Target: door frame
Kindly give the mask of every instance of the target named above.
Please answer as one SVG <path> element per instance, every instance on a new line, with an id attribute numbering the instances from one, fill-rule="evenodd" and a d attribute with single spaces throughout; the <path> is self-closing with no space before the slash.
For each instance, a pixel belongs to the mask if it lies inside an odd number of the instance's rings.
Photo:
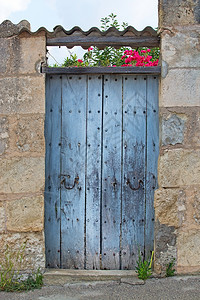
<path id="1" fill-rule="evenodd" d="M 117 48 L 119 48 L 123 46 L 127 46 L 132 48 L 143 47 L 148 47 L 148 48 L 160 46 L 160 38 L 157 32 L 152 28 L 148 26 L 143 31 L 137 31 L 134 27 L 128 26 L 124 31 L 120 31 L 113 27 L 109 28 L 106 32 L 101 32 L 97 27 L 93 27 L 89 30 L 85 32 L 81 28 L 77 27 L 72 28 L 71 30 L 67 31 L 61 26 L 55 26 L 53 33 L 47 32 L 46 37 L 46 46 L 65 46 L 69 48 L 76 46 L 80 46 L 85 49 L 88 49 L 91 45 L 96 46 L 100 49 L 103 49 L 107 46 L 111 46 Z M 50 68 L 44 63 L 41 67 L 41 72 L 49 75 L 58 74 L 61 76 L 64 74 L 111 74 L 132 74 L 139 75 L 137 74 L 146 75 L 161 75 L 161 67 L 150 67 L 146 68 L 142 67 L 112 67 L 106 68 L 92 67 L 85 67 L 77 68 L 73 67 L 67 68 Z"/>
<path id="2" fill-rule="evenodd" d="M 51 72 L 50 72 L 51 74 L 48 75 L 48 77 L 49 77 L 55 73 L 53 73 L 53 70 L 51 70 Z M 108 68 L 108 70 L 107 70 L 107 74 L 109 73 L 110 74 L 111 72 L 110 72 L 110 67 Z M 54 267 L 59 267 L 59 265 L 58 264 L 54 264 Z M 122 73 L 122 71 L 124 71 L 124 70 L 120 70 L 120 75 Z M 135 69 L 134 72 L 132 70 L 133 74 L 135 74 Z M 58 75 L 58 73 L 56 72 L 55 75 Z M 124 67 L 122 67 L 120 69 L 124 69 Z M 47 162 L 47 158 L 46 158 L 46 163 L 49 163 Z M 59 74 L 60 76 L 62 76 L 62 74 Z M 155 72 L 156 74 L 155 75 L 157 75 L 157 72 Z M 57 141 L 59 145 L 59 141 Z M 115 74 L 118 73 L 117 71 Z M 64 71 L 64 74 L 65 74 L 65 71 Z M 146 75 L 146 74 L 143 74 L 143 75 Z M 57 207 L 57 209 L 60 209 Z M 47 263 L 47 266 L 48 266 L 48 263 Z M 130 69 L 129 72 L 130 72 Z M 76 69 L 77 70 L 77 68 Z M 67 73 L 67 74 L 69 74 Z M 47 99 L 46 100 L 47 101 Z M 52 69 L 52 68 L 51 68 Z M 81 68 L 80 68 L 81 69 Z M 154 70 L 155 71 L 155 70 Z M 158 70 L 157 70 L 158 71 Z M 68 72 L 68 71 L 67 71 Z M 151 72 L 151 71 L 150 71 Z M 124 73 L 124 72 L 123 73 Z M 71 74 L 71 73 L 70 73 Z M 141 75 L 141 74 L 140 74 Z M 158 139 L 159 140 L 159 139 Z M 48 155 L 48 154 L 47 154 Z M 47 174 L 46 174 L 47 175 Z M 46 177 L 46 176 L 45 176 Z M 58 251 L 58 250 L 57 251 Z"/>

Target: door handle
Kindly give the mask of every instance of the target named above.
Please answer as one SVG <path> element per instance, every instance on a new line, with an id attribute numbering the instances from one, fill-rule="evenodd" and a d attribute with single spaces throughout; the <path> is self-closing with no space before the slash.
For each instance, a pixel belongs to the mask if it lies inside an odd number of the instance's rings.
<path id="1" fill-rule="evenodd" d="M 134 191 L 139 190 L 142 185 L 143 187 L 143 181 L 141 180 L 142 179 L 138 180 L 138 186 L 134 188 L 131 184 L 129 179 L 127 179 L 126 184 L 129 185 L 130 188 Z"/>
<path id="2" fill-rule="evenodd" d="M 66 178 L 65 177 L 61 180 L 61 184 L 64 184 L 65 189 L 70 190 L 74 188 L 77 183 L 78 186 L 79 181 L 79 177 L 78 174 L 76 178 L 75 176 L 74 182 L 72 186 L 67 186 L 66 182 Z M 63 174 L 62 176 L 64 176 Z"/>

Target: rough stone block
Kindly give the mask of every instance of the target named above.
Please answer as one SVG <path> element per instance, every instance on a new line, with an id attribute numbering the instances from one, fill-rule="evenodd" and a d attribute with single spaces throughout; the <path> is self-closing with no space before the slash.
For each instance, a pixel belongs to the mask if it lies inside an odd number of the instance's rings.
<path id="1" fill-rule="evenodd" d="M 44 161 L 45 161 L 44 157 L 17 157 L 19 158 L 4 159 L 0 159 L 0 168 L 1 172 L 0 183 L 0 193 L 23 193 L 30 192 L 32 193 L 40 191 L 44 189 L 44 180 L 45 176 L 44 171 Z"/>
<path id="2" fill-rule="evenodd" d="M 4 48 L 8 47 L 5 50 L 8 54 L 5 55 L 3 62 L 5 67 L 4 66 L 3 72 L 10 75 L 17 74 L 35 74 L 39 76 L 45 76 L 40 73 L 40 69 L 41 63 L 45 61 L 46 49 L 46 45 L 45 36 L 32 36 L 20 38 L 19 36 L 15 36 L 8 40 L 10 41 L 3 47 L 5 38 L 3 40 L 3 44 L 0 49 L 4 50 Z"/>
<path id="3" fill-rule="evenodd" d="M 43 156 L 45 152 L 44 125 L 44 114 L 25 114 L 27 115 L 19 114 L 16 115 L 6 116 L 0 116 L 0 155 L 5 154 L 15 156 L 19 155 L 19 153 L 23 153 L 30 152 L 41 153 Z"/>
<path id="4" fill-rule="evenodd" d="M 165 272 L 166 266 L 172 259 L 176 259 L 176 233 L 177 235 L 176 229 L 172 226 L 168 226 L 164 224 L 160 224 L 160 222 L 156 220 L 155 227 L 155 255 L 154 270 L 157 274 L 161 274 Z"/>
<path id="5" fill-rule="evenodd" d="M 41 231 L 43 230 L 44 208 L 43 210 L 44 204 L 44 199 L 42 195 L 41 196 L 37 196 L 23 197 L 19 199 L 16 200 L 6 201 L 6 227 L 8 231 L 17 232 L 37 231 Z"/>
<path id="6" fill-rule="evenodd" d="M 199 108 L 199 112 L 197 108 L 194 110 L 192 110 L 190 117 L 188 121 L 187 127 L 186 138 L 187 145 L 191 145 L 192 147 L 196 147 L 200 146 L 200 106 Z"/>
<path id="7" fill-rule="evenodd" d="M 200 106 L 200 84 L 199 86 L 200 78 L 200 69 L 195 70 L 193 69 L 170 69 L 166 77 L 161 79 L 160 92 L 160 107 L 167 107 L 184 106 L 188 107 L 193 106 Z"/>
<path id="8" fill-rule="evenodd" d="M 36 270 L 40 267 L 42 270 L 45 266 L 45 253 L 44 236 L 43 232 L 35 233 L 27 232 L 29 233 L 17 233 L 1 234 L 0 237 L 0 261 L 4 260 L 5 259 L 5 255 L 4 255 L 6 247 L 6 244 L 13 252 L 17 253 L 22 246 L 26 243 L 26 245 L 24 253 L 25 255 L 24 260 L 21 267 L 21 270 Z"/>
<path id="9" fill-rule="evenodd" d="M 20 51 L 21 55 L 19 71 L 21 73 L 39 73 L 40 71 L 41 62 L 45 62 L 46 50 L 46 38 L 45 36 L 41 36 L 37 37 L 33 36 L 34 37 L 24 38 L 20 38 Z"/>
<path id="10" fill-rule="evenodd" d="M 200 188 L 197 189 L 196 187 L 193 192 L 193 214 L 192 214 L 194 219 L 196 223 L 196 224 L 200 225 Z"/>
<path id="11" fill-rule="evenodd" d="M 5 116 L 0 116 L 0 155 L 1 155 L 5 152 L 8 147 L 9 130 L 9 125 L 8 118 Z"/>
<path id="12" fill-rule="evenodd" d="M 22 77 L 6 78 L 0 79 L 0 110 L 2 114 L 26 113 L 30 114 L 31 113 L 45 113 L 45 78 L 40 76 L 41 77 L 27 76 Z"/>
<path id="13" fill-rule="evenodd" d="M 155 208 L 155 216 L 156 220 L 158 219 L 161 224 L 165 224 L 165 225 L 177 227 L 181 226 L 182 223 L 185 217 L 185 213 L 186 209 L 185 204 L 185 192 L 181 190 L 177 189 L 160 189 L 155 191 L 155 200 L 154 204 Z"/>
<path id="14" fill-rule="evenodd" d="M 199 1 L 193 0 L 159 0 L 159 26 L 164 26 L 183 25 L 187 25 L 191 24 L 200 23 L 200 5 Z"/>
<path id="15" fill-rule="evenodd" d="M 13 139 L 15 142 L 15 147 L 16 147 L 18 151 L 23 152 L 31 151 L 32 152 L 44 153 L 45 149 L 44 132 L 44 117 L 40 115 L 36 114 L 38 115 L 34 115 L 24 116 L 18 115 L 17 118 L 15 125 L 13 128 L 12 132 L 14 136 L 13 135 Z"/>
<path id="16" fill-rule="evenodd" d="M 185 190 L 186 194 L 186 210 L 185 219 L 183 223 L 183 226 L 185 230 L 193 230 L 195 229 L 200 230 L 200 186 L 198 187 L 190 187 Z"/>
<path id="17" fill-rule="evenodd" d="M 179 143 L 183 143 L 184 139 L 185 123 L 185 119 L 182 117 L 177 116 L 179 115 L 173 114 L 166 119 L 163 119 L 162 122 L 162 145 L 174 145 Z"/>
<path id="18" fill-rule="evenodd" d="M 162 156 L 160 156 L 158 167 L 158 179 L 160 187 L 178 187 L 192 185 L 200 185 L 200 150 L 195 150 L 175 149 L 173 150 L 166 150 Z"/>
<path id="19" fill-rule="evenodd" d="M 160 136 L 161 142 L 163 146 L 173 145 L 195 149 L 200 146 L 200 107 L 184 107 L 178 106 L 180 107 L 169 107 L 165 108 L 165 107 L 160 108 Z M 180 143 L 183 145 L 175 145 Z"/>
<path id="20" fill-rule="evenodd" d="M 4 203 L 0 201 L 0 233 L 4 232 L 5 230 L 5 214 Z"/>
<path id="21" fill-rule="evenodd" d="M 162 34 L 161 45 L 162 60 L 170 66 L 168 67 L 178 68 L 182 67 L 187 68 L 195 67 L 196 68 L 200 68 L 200 57 L 199 53 L 200 49 L 200 38 L 199 40 L 200 32 L 200 26 L 191 26 L 191 28 L 187 28 L 187 30 L 180 28 L 176 28 L 174 35 L 170 34 Z"/>
<path id="22" fill-rule="evenodd" d="M 7 67 L 10 60 L 9 45 L 9 40 L 4 38 L 0 38 L 0 63 L 1 61 L 0 66 L 0 74 L 2 74 L 6 72 L 7 71 Z"/>
<path id="23" fill-rule="evenodd" d="M 177 264 L 179 268 L 188 267 L 194 267 L 194 272 L 197 266 L 200 271 L 200 229 L 199 231 L 195 230 L 197 231 L 180 232 L 177 237 Z"/>

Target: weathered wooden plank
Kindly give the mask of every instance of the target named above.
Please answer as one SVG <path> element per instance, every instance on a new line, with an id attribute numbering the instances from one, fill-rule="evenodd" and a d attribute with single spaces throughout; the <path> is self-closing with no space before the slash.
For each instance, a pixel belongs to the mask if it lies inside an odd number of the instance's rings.
<path id="1" fill-rule="evenodd" d="M 60 180 L 58 177 L 60 170 L 60 153 L 61 131 L 61 80 L 59 76 L 47 76 L 46 81 L 46 107 L 45 130 L 46 149 L 45 178 L 45 240 L 46 262 L 46 267 L 56 268 L 60 267 Z"/>
<path id="2" fill-rule="evenodd" d="M 43 66 L 41 69 L 42 74 L 43 73 L 52 74 L 69 74 L 73 75 L 74 74 L 107 74 L 147 74 L 145 75 L 151 74 L 156 75 L 160 75 L 161 71 L 161 67 L 160 66 L 154 67 L 57 67 L 59 68 L 51 67 L 47 67 Z"/>
<path id="3" fill-rule="evenodd" d="M 146 209 L 145 232 L 145 254 L 147 260 L 150 256 L 154 246 L 154 192 L 157 187 L 157 164 L 159 152 L 159 122 L 158 99 L 158 77 L 152 76 L 148 76 L 147 79 L 147 133 L 148 131 L 147 138 L 147 156 L 146 189 Z"/>
<path id="4" fill-rule="evenodd" d="M 145 186 L 145 152 L 146 130 L 146 77 L 142 76 L 123 76 L 123 158 L 123 171 L 122 176 L 123 180 L 122 193 L 122 228 L 121 251 L 121 269 L 135 269 L 139 249 L 144 254 L 144 234 L 145 212 L 145 199 L 143 186 Z"/>
<path id="5" fill-rule="evenodd" d="M 103 129 L 102 152 L 102 262 L 101 269 L 119 269 L 120 265 L 119 258 L 120 234 L 121 203 L 121 147 L 122 125 L 122 78 L 118 75 L 106 75 L 104 79 L 103 111 Z"/>
<path id="6" fill-rule="evenodd" d="M 84 269 L 84 242 L 85 210 L 85 165 L 86 155 L 85 151 L 86 135 L 86 123 L 85 119 L 86 109 L 86 76 L 63 76 L 62 93 L 62 140 L 61 163 L 61 181 L 63 181 L 61 188 L 61 237 L 61 264 L 62 268 L 79 269 Z"/>
<path id="7" fill-rule="evenodd" d="M 158 36 L 124 36 L 85 36 L 75 35 L 77 36 L 70 35 L 72 36 L 54 37 L 48 37 L 47 40 L 47 46 L 65 46 L 70 48 L 75 46 L 79 46 L 88 47 L 92 45 L 96 46 L 100 48 L 108 46 L 117 47 L 127 46 L 132 48 L 139 47 L 159 47 L 159 44 L 160 40 Z"/>
<path id="8" fill-rule="evenodd" d="M 100 269 L 100 210 L 101 186 L 101 141 L 102 119 L 102 76 L 94 76 L 88 77 L 88 96 L 87 119 L 87 165 L 86 188 L 86 269 Z"/>

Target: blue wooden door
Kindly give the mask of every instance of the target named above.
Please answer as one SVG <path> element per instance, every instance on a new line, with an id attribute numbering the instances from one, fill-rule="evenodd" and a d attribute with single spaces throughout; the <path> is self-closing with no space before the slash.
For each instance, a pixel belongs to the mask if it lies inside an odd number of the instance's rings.
<path id="1" fill-rule="evenodd" d="M 138 258 L 138 251 L 141 251 L 141 256 L 148 257 L 153 249 L 154 237 L 154 211 L 153 206 L 154 192 L 157 182 L 158 134 L 158 80 L 157 76 L 127 75 L 57 75 L 47 76 L 46 89 L 46 177 L 45 200 L 45 222 L 46 256 L 47 267 L 53 267 L 73 269 L 134 269 Z"/>

